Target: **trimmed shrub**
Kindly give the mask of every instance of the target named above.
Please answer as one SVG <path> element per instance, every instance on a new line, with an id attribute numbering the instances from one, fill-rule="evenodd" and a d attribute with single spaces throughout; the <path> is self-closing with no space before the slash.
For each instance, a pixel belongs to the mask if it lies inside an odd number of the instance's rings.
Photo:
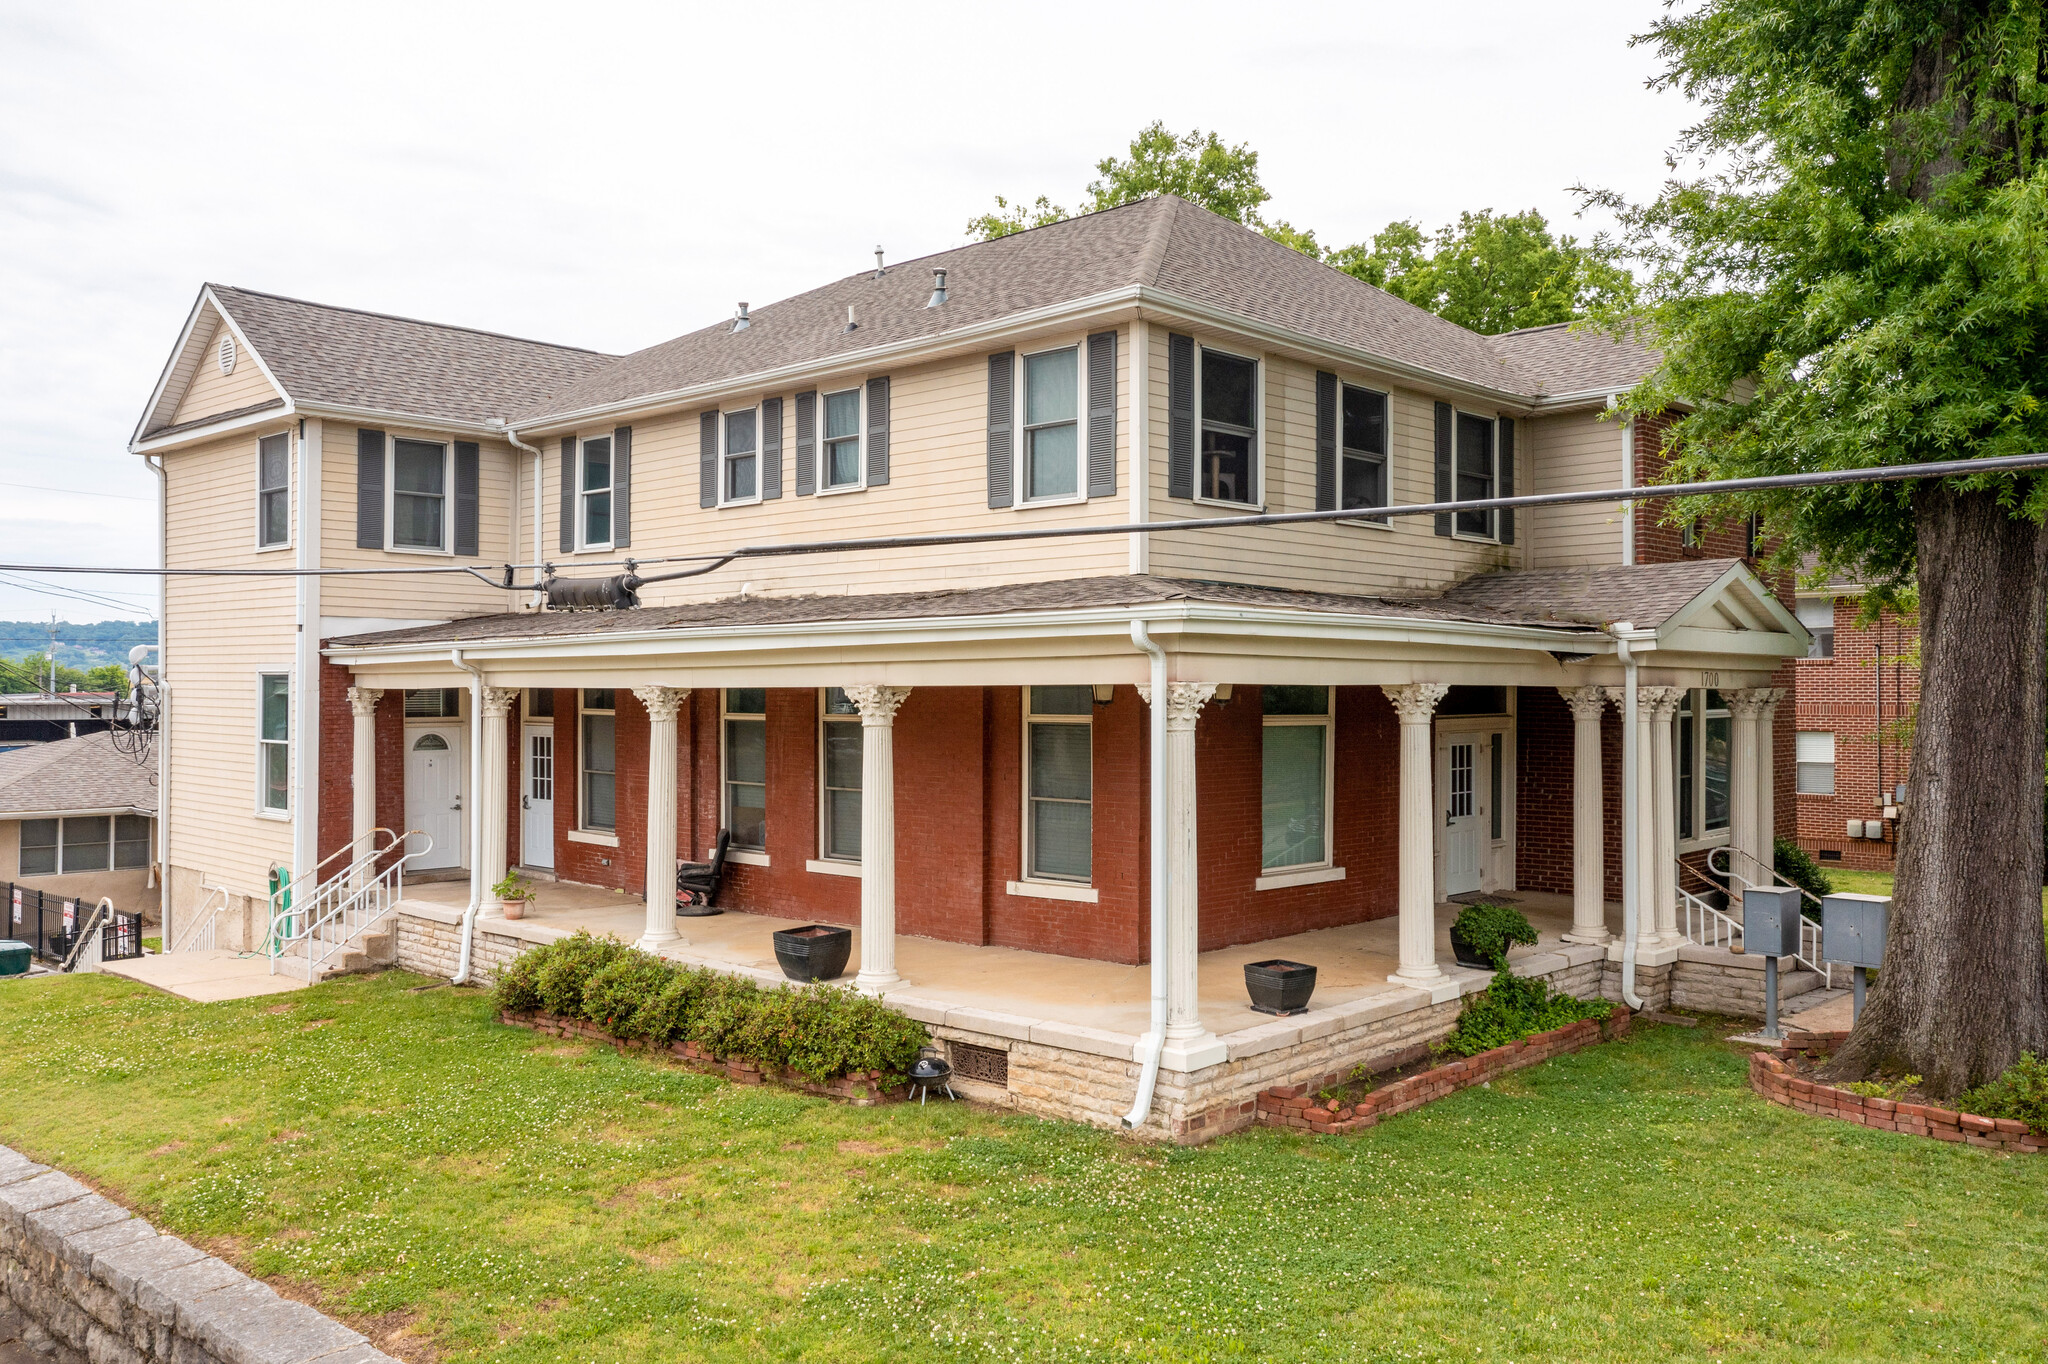
<path id="1" fill-rule="evenodd" d="M 1584 1019 L 1607 1019 L 1614 1006 L 1606 1000 L 1583 1001 L 1552 989 L 1544 980 L 1516 976 L 1501 968 L 1485 990 L 1470 998 L 1444 1046 L 1457 1055 L 1470 1056 Z"/>
<path id="2" fill-rule="evenodd" d="M 669 963 L 656 956 L 642 952 L 625 952 L 591 974 L 583 987 L 583 1017 L 619 1038 L 666 1043 L 670 1038 L 653 1035 L 653 1008 L 675 972 Z"/>
<path id="3" fill-rule="evenodd" d="M 1808 854 L 1789 839 L 1778 837 L 1774 845 L 1774 870 L 1782 880 L 1817 898 L 1822 898 L 1834 892 L 1835 887 L 1827 872 Z M 1804 911 L 1809 918 L 1818 916 L 1818 909 L 1810 903 L 1802 903 Z"/>
<path id="4" fill-rule="evenodd" d="M 2012 1119 L 2024 1122 L 2036 1131 L 2048 1132 L 2048 1061 L 2027 1051 L 1996 1080 L 1967 1091 L 1956 1102 L 1961 1111 L 1983 1117 Z"/>
<path id="5" fill-rule="evenodd" d="M 541 1011 L 545 1007 L 538 988 L 539 973 L 549 958 L 540 951 L 528 951 L 521 954 L 497 973 L 494 988 L 494 999 L 500 1010 L 523 1014 Z"/>
<path id="6" fill-rule="evenodd" d="M 590 977 L 630 949 L 614 938 L 595 938 L 587 930 L 528 953 L 534 956 L 547 955 L 536 970 L 535 987 L 545 1011 L 566 1018 L 584 1018 L 584 988 Z"/>

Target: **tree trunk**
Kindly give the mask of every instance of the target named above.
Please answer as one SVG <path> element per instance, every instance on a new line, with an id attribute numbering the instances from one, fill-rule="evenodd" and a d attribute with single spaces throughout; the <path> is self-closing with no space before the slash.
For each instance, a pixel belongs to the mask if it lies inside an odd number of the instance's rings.
<path id="1" fill-rule="evenodd" d="M 1921 635 L 1921 695 L 1893 905 L 1880 980 L 1853 1032 L 1825 1073 L 1831 1079 L 1856 1079 L 1875 1072 L 1920 1075 L 1926 1090 L 1946 1098 L 1998 1076 L 2025 1050 L 2048 1056 L 2048 960 L 2042 923 L 2045 688 L 2048 684 L 2048 529 L 2012 515 L 1991 492 L 1961 492 L 1929 482 L 1914 492 Z"/>

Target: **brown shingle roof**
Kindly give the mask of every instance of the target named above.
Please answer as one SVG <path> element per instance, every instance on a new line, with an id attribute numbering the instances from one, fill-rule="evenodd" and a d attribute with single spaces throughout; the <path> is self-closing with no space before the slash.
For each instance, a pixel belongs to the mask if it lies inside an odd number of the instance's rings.
<path id="1" fill-rule="evenodd" d="M 112 736 L 105 732 L 0 752 L 0 815 L 126 808 L 153 815 L 156 807 L 155 747 L 143 763 L 115 748 Z"/>
<path id="2" fill-rule="evenodd" d="M 1106 576 L 981 588 L 902 593 L 728 598 L 693 604 L 608 612 L 511 613 L 467 618 L 447 623 L 338 638 L 328 642 L 343 647 L 563 638 L 627 632 L 973 616 L 1186 602 L 1271 608 L 1309 613 L 1543 627 L 1577 633 L 1624 618 L 1654 627 L 1698 595 L 1736 560 L 1716 560 L 1633 567 L 1500 573 L 1475 578 L 1437 599 L 1400 599 L 1325 593 L 1144 575 Z"/>
<path id="3" fill-rule="evenodd" d="M 1520 330 L 1482 338 L 1490 352 L 1509 366 L 1518 377 L 1518 387 L 1534 395 L 1553 396 L 1628 389 L 1660 362 L 1660 353 L 1637 337 L 1618 338 L 1597 330 L 1562 323 Z"/>
<path id="4" fill-rule="evenodd" d="M 295 402 L 479 423 L 509 415 L 599 369 L 615 358 L 601 353 L 464 328 L 315 303 L 223 285 L 209 285 L 210 290 Z"/>

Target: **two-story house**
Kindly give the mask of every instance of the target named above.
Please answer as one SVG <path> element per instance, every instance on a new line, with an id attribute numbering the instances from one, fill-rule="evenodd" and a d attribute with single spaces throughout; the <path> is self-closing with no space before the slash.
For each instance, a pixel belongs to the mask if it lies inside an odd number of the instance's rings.
<path id="1" fill-rule="evenodd" d="M 478 965 L 576 923 L 623 923 L 646 948 L 748 970 L 766 960 L 768 928 L 806 921 L 857 925 L 857 982 L 931 1023 L 970 1072 L 1024 1106 L 1108 1120 L 1151 1055 L 1160 1061 L 1158 1126 L 1183 1135 L 1239 1121 L 1251 1084 L 1425 1041 L 1484 978 L 1439 961 L 1438 903 L 1490 893 L 1558 902 L 1557 968 L 1594 987 L 1619 957 L 1610 901 L 1640 904 L 1635 987 L 1661 1003 L 1686 942 L 1679 860 L 1725 845 L 1741 870 L 1767 858 L 1781 761 L 1770 715 L 1807 633 L 1734 545 L 1664 534 L 1651 507 L 1601 503 L 1382 517 L 1387 506 L 1629 486 L 1652 471 L 1658 434 L 1609 419 L 1610 399 L 1653 363 L 1642 348 L 1558 326 L 1490 337 L 1469 332 L 1179 199 L 1167 196 L 846 278 L 621 358 L 209 285 L 201 294 L 133 441 L 166 482 L 164 865 L 171 911 L 238 905 L 256 936 L 274 885 L 348 863 L 378 828 L 415 831 L 399 934 L 401 961 Z M 1272 945 L 1326 944 L 1318 1020 L 1250 1015 L 1230 973 Z M 705 858 L 724 833 L 731 848 L 720 919 L 678 917 L 670 888 L 678 857 Z M 535 917 L 507 923 L 482 892 L 512 866 L 554 883 Z M 1639 809 L 1623 812 L 1619 707 L 1631 668 L 1638 687 Z M 551 575 L 630 606 L 553 610 L 533 585 Z M 1049 1081 L 1048 1056 L 1102 1067 L 1099 1086 Z M 1287 525 L 1173 526 L 1310 510 L 1331 518 Z M 1637 896 L 1624 897 L 1622 830 L 1636 838 Z M 1139 963 L 1157 964 L 1163 1044 Z M 178 576 L 194 569 L 295 569 L 292 575 Z"/>

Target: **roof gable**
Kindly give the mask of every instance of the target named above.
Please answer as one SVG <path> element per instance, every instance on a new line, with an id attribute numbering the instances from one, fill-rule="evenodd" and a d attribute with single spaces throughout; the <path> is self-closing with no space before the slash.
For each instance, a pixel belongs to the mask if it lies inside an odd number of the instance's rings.
<path id="1" fill-rule="evenodd" d="M 265 361 L 220 305 L 210 286 L 202 287 L 135 431 L 137 440 L 287 407 L 291 399 Z"/>

